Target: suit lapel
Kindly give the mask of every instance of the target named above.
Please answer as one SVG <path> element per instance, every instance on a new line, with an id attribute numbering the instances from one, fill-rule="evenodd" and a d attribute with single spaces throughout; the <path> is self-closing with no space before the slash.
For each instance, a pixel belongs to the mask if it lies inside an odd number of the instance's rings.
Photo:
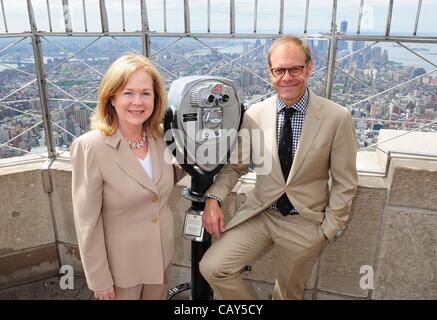
<path id="1" fill-rule="evenodd" d="M 107 137 L 106 143 L 113 147 L 117 149 L 115 161 L 118 166 L 131 178 L 137 182 L 144 187 L 156 193 L 157 193 L 157 189 L 154 183 L 146 173 L 144 169 L 136 158 L 132 151 L 119 130 L 118 130 L 111 136 Z M 155 165 L 153 162 L 153 169 L 155 169 Z"/>
<path id="2" fill-rule="evenodd" d="M 324 116 L 321 111 L 322 106 L 323 104 L 319 101 L 314 93 L 310 92 L 309 101 L 307 111 L 305 117 L 304 124 L 299 143 L 298 147 L 288 179 L 286 184 L 289 184 L 293 178 L 297 173 L 304 162 L 306 155 L 311 147 L 317 135 L 323 121 Z"/>
<path id="3" fill-rule="evenodd" d="M 276 121 L 277 117 L 277 107 L 276 102 L 277 96 L 275 95 L 268 101 L 268 105 L 267 110 L 263 110 L 263 114 L 261 115 L 261 119 L 266 119 L 263 126 L 266 140 L 265 141 L 266 144 L 265 147 L 267 150 L 267 154 L 271 154 L 272 168 L 272 174 L 281 181 L 285 183 L 279 159 L 277 143 L 277 125 Z M 264 115 L 269 115 L 268 117 Z"/>
<path id="4" fill-rule="evenodd" d="M 161 175 L 162 161 L 164 161 L 164 153 L 159 147 L 157 140 L 153 136 L 149 134 L 147 138 L 148 144 L 148 153 L 149 151 L 152 158 L 153 177 L 153 181 L 156 185 Z"/>

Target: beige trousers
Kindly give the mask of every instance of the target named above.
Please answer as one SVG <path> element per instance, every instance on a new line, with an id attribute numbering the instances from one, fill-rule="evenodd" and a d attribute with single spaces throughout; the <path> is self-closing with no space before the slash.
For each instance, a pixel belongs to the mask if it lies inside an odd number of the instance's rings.
<path id="1" fill-rule="evenodd" d="M 248 300 L 257 299 L 256 295 L 246 283 L 242 276 L 242 268 L 253 263 L 260 254 L 273 244 L 277 252 L 277 271 L 273 299 L 281 300 L 290 299 L 303 299 L 304 284 L 321 249 L 328 242 L 321 229 L 321 225 L 308 220 L 298 215 L 289 215 L 284 217 L 280 212 L 272 209 L 267 209 L 256 216 L 225 232 L 220 239 L 214 242 L 204 255 L 200 263 L 200 270 L 204 278 L 208 281 L 218 298 L 229 300 Z"/>
<path id="2" fill-rule="evenodd" d="M 115 293 L 116 295 L 115 300 L 166 300 L 168 297 L 168 288 L 169 290 L 168 280 L 170 267 L 168 267 L 165 273 L 164 278 L 164 284 L 139 284 L 139 285 L 127 288 L 115 287 Z"/>

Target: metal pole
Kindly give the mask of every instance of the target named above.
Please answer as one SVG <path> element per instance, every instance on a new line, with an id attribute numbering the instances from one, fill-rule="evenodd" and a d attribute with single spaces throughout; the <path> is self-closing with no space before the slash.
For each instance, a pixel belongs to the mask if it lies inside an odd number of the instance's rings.
<path id="1" fill-rule="evenodd" d="M 147 8 L 145 0 L 141 0 L 141 14 L 142 30 L 143 50 L 144 54 L 146 57 L 150 57 L 150 52 L 151 54 L 150 47 L 149 26 L 148 19 Z"/>
<path id="2" fill-rule="evenodd" d="M 254 7 L 254 26 L 253 31 L 254 29 L 253 33 L 256 33 L 257 31 L 257 18 L 258 4 L 258 0 L 255 0 Z"/>
<path id="3" fill-rule="evenodd" d="M 389 36 L 390 32 L 391 24 L 392 15 L 393 11 L 393 0 L 390 0 L 389 3 L 388 15 L 387 20 L 385 36 Z"/>
<path id="4" fill-rule="evenodd" d="M 357 34 L 360 34 L 361 28 L 362 15 L 363 11 L 364 0 L 361 0 L 360 4 L 358 20 L 357 29 Z"/>
<path id="5" fill-rule="evenodd" d="M 87 22 L 86 8 L 85 4 L 85 0 L 82 0 L 83 17 L 84 21 L 84 29 L 86 33 L 88 31 Z"/>
<path id="6" fill-rule="evenodd" d="M 305 14 L 304 27 L 304 34 L 307 35 L 308 22 L 309 6 L 309 0 L 306 0 Z"/>
<path id="7" fill-rule="evenodd" d="M 336 18 L 337 4 L 337 0 L 334 0 L 333 3 L 332 15 L 331 26 L 330 45 L 329 49 L 328 64 L 325 93 L 325 97 L 329 99 L 331 98 L 332 94 L 333 81 L 334 79 L 336 51 L 337 44 L 336 31 Z"/>
<path id="8" fill-rule="evenodd" d="M 3 20 L 6 34 L 7 32 L 8 34 L 8 27 L 6 17 L 4 6 L 3 0 L 0 1 L 1 5 Z"/>
<path id="9" fill-rule="evenodd" d="M 38 85 L 38 89 L 40 98 L 40 102 L 42 114 L 42 118 L 44 125 L 47 146 L 48 152 L 48 157 L 52 158 L 56 157 L 56 150 L 54 142 L 53 133 L 49 108 L 48 103 L 48 98 L 46 81 L 43 68 L 44 65 L 42 52 L 40 36 L 36 34 L 37 28 L 35 22 L 33 10 L 31 0 L 27 0 L 28 12 L 32 35 L 32 46 L 34 55 L 36 76 Z"/>
<path id="10" fill-rule="evenodd" d="M 185 33 L 188 34 L 190 33 L 190 17 L 189 2 L 188 0 L 184 0 L 184 25 Z"/>
<path id="11" fill-rule="evenodd" d="M 122 19 L 122 30 L 125 31 L 126 31 L 125 18 L 125 11 L 124 0 L 121 0 Z"/>
<path id="12" fill-rule="evenodd" d="M 418 5 L 416 15 L 415 25 L 414 28 L 413 35 L 416 36 L 417 34 L 418 25 L 420 17 L 420 13 L 422 4 L 422 0 L 418 0 Z"/>
<path id="13" fill-rule="evenodd" d="M 163 0 L 163 16 L 164 32 L 168 31 L 167 30 L 167 13 L 166 4 L 166 0 Z"/>
<path id="14" fill-rule="evenodd" d="M 210 16 L 211 5 L 210 0 L 208 0 L 207 3 L 207 31 L 209 34 L 211 30 L 210 26 L 211 28 L 211 14 Z"/>
<path id="15" fill-rule="evenodd" d="M 230 33 L 231 35 L 235 34 L 235 0 L 230 0 Z"/>
<path id="16" fill-rule="evenodd" d="M 49 0 L 46 0 L 47 12 L 48 16 L 49 28 L 50 32 L 53 32 L 52 25 L 51 16 L 51 12 L 50 7 Z"/>
<path id="17" fill-rule="evenodd" d="M 200 273 L 199 264 L 204 254 L 211 245 L 211 236 L 205 231 L 203 242 L 199 242 L 194 240 L 191 241 L 191 296 L 192 300 L 212 300 L 213 294 L 212 290 L 208 283 Z M 207 190 L 211 185 L 213 181 L 213 176 L 207 176 L 203 177 L 199 176 L 191 176 L 191 187 L 189 192 L 196 197 L 202 198 Z M 192 201 L 191 210 L 203 211 L 205 206 L 205 202 Z"/>
<path id="18" fill-rule="evenodd" d="M 108 22 L 108 18 L 107 14 L 106 5 L 104 0 L 101 0 L 99 1 L 100 7 L 101 23 L 102 27 L 102 33 L 107 34 L 109 31 Z"/>
<path id="19" fill-rule="evenodd" d="M 74 30 L 72 30 L 72 25 L 70 12 L 69 7 L 68 0 L 62 0 L 63 11 L 64 17 L 65 29 L 66 33 L 70 33 Z"/>

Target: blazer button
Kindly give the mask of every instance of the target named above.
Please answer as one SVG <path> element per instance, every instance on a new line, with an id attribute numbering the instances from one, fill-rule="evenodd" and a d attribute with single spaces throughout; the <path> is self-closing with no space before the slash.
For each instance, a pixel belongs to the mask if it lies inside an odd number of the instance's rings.
<path id="1" fill-rule="evenodd" d="M 150 219 L 151 223 L 156 224 L 158 221 L 158 219 L 156 215 L 154 215 L 151 219 L 151 221 Z"/>
<path id="2" fill-rule="evenodd" d="M 154 203 L 156 203 L 158 200 L 158 196 L 153 196 L 152 201 Z"/>

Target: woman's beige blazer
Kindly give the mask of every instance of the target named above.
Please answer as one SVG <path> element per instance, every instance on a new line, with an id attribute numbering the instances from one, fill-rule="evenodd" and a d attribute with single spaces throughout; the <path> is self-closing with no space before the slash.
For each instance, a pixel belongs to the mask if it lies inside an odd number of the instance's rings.
<path id="1" fill-rule="evenodd" d="M 173 217 L 168 205 L 168 200 L 174 185 L 174 171 L 167 152 L 167 161 L 164 161 L 166 141 L 148 136 L 147 140 L 152 159 L 153 173 L 153 180 L 148 176 L 119 130 L 109 137 L 104 135 L 99 131 L 95 130 L 82 135 L 73 142 L 71 150 L 72 174 L 72 196 L 74 212 L 74 218 L 81 258 L 89 288 L 93 290 L 104 290 L 113 286 L 130 287 L 139 284 L 163 284 L 163 275 L 174 254 L 174 230 Z"/>

